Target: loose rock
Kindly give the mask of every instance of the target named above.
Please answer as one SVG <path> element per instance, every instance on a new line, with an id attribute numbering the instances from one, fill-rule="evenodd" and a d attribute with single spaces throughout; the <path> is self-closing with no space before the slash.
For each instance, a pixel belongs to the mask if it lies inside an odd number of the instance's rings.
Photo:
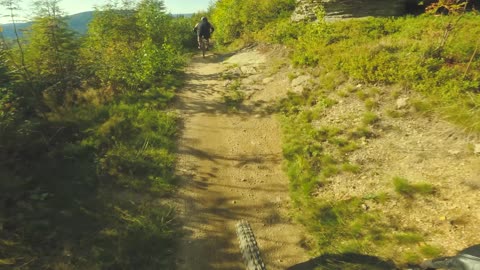
<path id="1" fill-rule="evenodd" d="M 298 86 L 303 86 L 305 85 L 312 79 L 310 75 L 303 75 L 298 77 L 293 80 L 292 79 L 291 86 L 294 88 Z"/>
<path id="2" fill-rule="evenodd" d="M 398 100 L 397 98 L 396 105 L 397 109 L 401 109 L 407 107 L 408 105 L 409 98 L 399 98 Z"/>
<path id="3" fill-rule="evenodd" d="M 474 154 L 480 154 L 480 144 L 475 144 L 474 149 Z"/>

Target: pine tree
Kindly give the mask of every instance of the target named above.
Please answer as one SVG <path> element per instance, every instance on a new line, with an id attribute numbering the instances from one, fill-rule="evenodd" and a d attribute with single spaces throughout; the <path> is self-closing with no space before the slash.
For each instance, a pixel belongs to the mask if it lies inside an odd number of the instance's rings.
<path id="1" fill-rule="evenodd" d="M 27 34 L 26 61 L 35 84 L 42 92 L 47 91 L 48 96 L 52 97 L 55 104 L 61 104 L 66 91 L 73 89 L 79 85 L 79 81 L 76 69 L 76 63 L 78 52 L 78 40 L 73 31 L 69 28 L 63 13 L 58 6 L 59 0 L 44 0 L 42 1 L 36 1 L 35 5 L 37 13 L 30 30 Z"/>

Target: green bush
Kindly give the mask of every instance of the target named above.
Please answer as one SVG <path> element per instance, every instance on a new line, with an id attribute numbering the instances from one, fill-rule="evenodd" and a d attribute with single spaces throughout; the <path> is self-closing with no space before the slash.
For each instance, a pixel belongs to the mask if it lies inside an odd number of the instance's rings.
<path id="1" fill-rule="evenodd" d="M 155 0 L 143 0 L 132 10 L 127 7 L 114 4 L 105 6 L 102 10 L 96 11 L 82 48 L 80 66 L 91 83 L 98 81 L 105 87 L 111 87 L 115 91 L 142 91 L 162 82 L 168 75 L 174 73 L 183 66 L 184 60 L 180 53 L 185 50 L 182 46 L 190 38 L 186 36 L 188 26 L 183 19 L 175 19 L 165 13 L 163 1 Z"/>
<path id="2" fill-rule="evenodd" d="M 441 48 L 443 34 L 448 24 L 458 19 L 454 17 L 436 17 L 426 16 L 391 19 L 383 18 L 373 18 L 358 20 L 341 21 L 333 23 L 297 24 L 297 35 L 284 39 L 277 39 L 272 34 L 272 41 L 279 41 L 292 47 L 293 63 L 304 66 L 317 66 L 330 71 L 340 70 L 352 78 L 365 83 L 400 84 L 417 91 L 428 98 L 435 106 L 436 110 L 451 120 L 473 131 L 479 130 L 480 113 L 476 106 L 480 98 L 477 94 L 480 88 L 480 73 L 477 68 L 480 64 L 480 56 L 474 53 L 477 42 L 470 33 L 478 33 L 480 16 L 474 13 L 466 14 L 455 27 L 447 41 Z M 265 29 L 267 37 L 272 29 Z M 279 26 L 284 22 L 278 21 Z"/>
<path id="3" fill-rule="evenodd" d="M 293 10 L 295 6 L 295 1 L 291 0 L 258 1 L 250 0 L 221 0 L 216 2 L 212 12 L 212 22 L 218 26 L 215 36 L 216 40 L 223 44 L 231 43 L 236 39 L 242 37 L 248 40 L 253 38 L 254 34 L 262 29 L 267 24 L 280 18 L 286 18 Z"/>

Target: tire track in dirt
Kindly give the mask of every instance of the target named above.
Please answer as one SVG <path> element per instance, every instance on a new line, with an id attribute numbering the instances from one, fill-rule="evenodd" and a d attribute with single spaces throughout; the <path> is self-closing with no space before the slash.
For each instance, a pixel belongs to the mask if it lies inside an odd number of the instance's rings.
<path id="1" fill-rule="evenodd" d="M 235 224 L 241 219 L 249 220 L 255 232 L 263 257 L 268 269 L 285 269 L 307 259 L 305 252 L 299 245 L 302 240 L 302 231 L 299 226 L 292 223 L 288 215 L 290 204 L 288 189 L 288 180 L 282 171 L 281 136 L 278 124 L 274 116 L 264 114 L 261 109 L 247 102 L 237 113 L 229 113 L 222 99 L 222 93 L 225 89 L 221 74 L 228 68 L 221 56 L 210 56 L 205 59 L 195 58 L 187 70 L 187 83 L 178 96 L 178 107 L 183 123 L 178 149 L 177 172 L 181 180 L 181 187 L 179 193 L 179 209 L 184 235 L 179 241 L 179 252 L 176 259 L 177 269 L 183 270 L 220 269 L 244 269 L 235 234 Z M 261 69 L 265 57 L 253 49 L 234 55 L 239 66 L 255 64 L 257 69 Z M 255 85 L 266 97 L 267 85 Z M 255 74 L 260 80 L 261 74 Z"/>

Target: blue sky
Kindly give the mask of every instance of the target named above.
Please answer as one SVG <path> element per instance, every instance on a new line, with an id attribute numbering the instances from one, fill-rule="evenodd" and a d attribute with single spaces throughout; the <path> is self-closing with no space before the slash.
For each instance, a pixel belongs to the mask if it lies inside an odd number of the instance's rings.
<path id="1" fill-rule="evenodd" d="M 202 10 L 207 10 L 210 4 L 214 0 L 164 0 L 168 12 L 175 14 L 180 13 L 191 13 L 196 12 Z M 68 14 L 72 14 L 79 13 L 85 11 L 93 10 L 95 6 L 100 6 L 108 3 L 108 0 L 62 0 L 60 3 L 60 7 Z M 22 16 L 26 20 L 32 12 L 30 7 L 33 0 L 22 0 L 22 10 L 23 8 Z M 7 14 L 7 12 L 3 6 L 0 7 L 0 12 L 2 16 L 0 19 L 0 23 L 4 23 L 9 22 L 8 18 L 4 18 L 3 15 Z"/>

